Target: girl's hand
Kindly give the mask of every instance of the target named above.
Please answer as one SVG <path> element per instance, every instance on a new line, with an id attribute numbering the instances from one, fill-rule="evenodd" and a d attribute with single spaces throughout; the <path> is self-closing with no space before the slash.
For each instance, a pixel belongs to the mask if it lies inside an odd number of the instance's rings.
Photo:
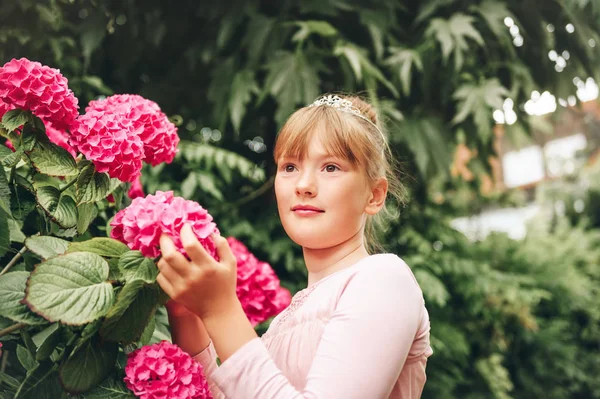
<path id="1" fill-rule="evenodd" d="M 180 318 L 181 317 L 198 317 L 194 313 L 189 310 L 183 305 L 173 300 L 169 300 L 165 305 L 169 316 Z"/>
<path id="2" fill-rule="evenodd" d="M 211 237 L 215 242 L 220 261 L 218 262 L 209 255 L 197 239 L 190 226 L 186 224 L 181 230 L 180 235 L 183 247 L 190 258 L 189 262 L 184 255 L 178 252 L 172 240 L 164 234 L 160 240 L 162 258 L 157 264 L 160 272 L 156 280 L 170 298 L 202 318 L 225 314 L 240 306 L 236 293 L 236 283 L 237 279 L 236 260 L 225 238 L 216 234 Z"/>

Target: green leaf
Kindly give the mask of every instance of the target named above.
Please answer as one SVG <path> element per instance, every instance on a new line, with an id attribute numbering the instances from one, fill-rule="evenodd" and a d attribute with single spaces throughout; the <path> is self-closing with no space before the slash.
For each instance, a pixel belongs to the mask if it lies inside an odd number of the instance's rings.
<path id="1" fill-rule="evenodd" d="M 76 226 L 77 222 L 77 208 L 74 200 L 68 195 L 61 194 L 59 190 L 52 186 L 43 186 L 36 189 L 36 197 L 39 204 L 51 219 L 60 226 L 64 228 L 70 228 Z"/>
<path id="2" fill-rule="evenodd" d="M 35 195 L 31 192 L 25 187 L 20 184 L 15 185 L 10 186 L 12 198 L 11 203 L 11 213 L 14 218 L 18 220 L 24 220 L 28 214 L 36 208 L 37 204 L 36 200 Z"/>
<path id="3" fill-rule="evenodd" d="M 306 40 L 311 34 L 316 34 L 323 37 L 328 37 L 336 35 L 338 33 L 336 29 L 328 22 L 324 21 L 312 20 L 306 21 L 297 21 L 291 22 L 300 28 L 293 36 L 291 40 L 294 42 L 302 42 Z"/>
<path id="4" fill-rule="evenodd" d="M 139 339 L 140 343 L 142 346 L 149 345 L 155 330 L 156 326 L 156 318 L 154 313 L 150 319 L 146 327 L 142 333 Z"/>
<path id="5" fill-rule="evenodd" d="M 362 55 L 356 46 L 345 44 L 343 45 L 338 45 L 334 50 L 334 55 L 338 56 L 342 56 L 346 58 L 351 67 L 358 82 L 362 82 L 362 65 L 361 61 Z"/>
<path id="6" fill-rule="evenodd" d="M 484 42 L 480 34 L 473 25 L 474 17 L 461 13 L 455 13 L 448 21 L 441 18 L 434 18 L 430 23 L 426 31 L 426 35 L 430 37 L 434 37 L 440 44 L 442 52 L 442 57 L 445 63 L 453 52 L 454 53 L 455 69 L 459 71 L 462 67 L 465 53 L 469 50 L 469 43 L 467 39 L 475 41 L 478 45 L 483 46 Z"/>
<path id="7" fill-rule="evenodd" d="M 130 250 L 126 245 L 119 241 L 108 237 L 97 237 L 86 241 L 76 242 L 71 242 L 67 250 L 67 253 L 80 252 L 90 252 L 105 257 L 112 257 L 117 258 Z"/>
<path id="8" fill-rule="evenodd" d="M 121 272 L 125 281 L 141 280 L 147 283 L 154 283 L 158 274 L 158 269 L 152 259 L 143 256 L 140 251 L 129 251 L 122 254 L 119 260 L 119 269 Z"/>
<path id="9" fill-rule="evenodd" d="M 423 269 L 419 269 L 414 272 L 415 277 L 419 283 L 420 286 L 423 287 L 423 292 L 427 301 L 436 304 L 441 307 L 445 306 L 450 296 L 443 282 L 433 274 Z"/>
<path id="10" fill-rule="evenodd" d="M 25 271 L 13 271 L 0 276 L 0 305 L 0 316 L 5 317 L 17 322 L 21 322 L 32 325 L 46 324 L 44 319 L 33 313 L 30 310 L 22 301 L 25 297 L 26 283 L 30 273 Z"/>
<path id="11" fill-rule="evenodd" d="M 85 399 L 134 399 L 137 397 L 127 387 L 123 381 L 119 379 L 110 376 L 96 387 L 90 391 L 85 394 Z"/>
<path id="12" fill-rule="evenodd" d="M 10 240 L 10 233 L 8 223 L 8 216 L 4 211 L 0 209 L 0 258 L 9 251 L 11 247 Z"/>
<path id="13" fill-rule="evenodd" d="M 127 344 L 137 341 L 141 336 L 158 306 L 159 295 L 159 291 L 156 284 L 149 285 L 141 280 L 128 281 L 118 295 L 115 303 L 108 313 L 100 330 L 100 334 L 105 340 L 116 342 L 121 342 Z"/>
<path id="14" fill-rule="evenodd" d="M 504 101 L 510 92 L 501 84 L 497 78 L 494 78 L 485 80 L 479 85 L 468 83 L 461 85 L 454 94 L 453 98 L 458 101 L 459 112 L 453 118 L 452 123 L 457 124 L 463 122 L 471 114 L 482 138 L 486 140 L 491 139 L 492 117 L 493 109 L 502 109 Z"/>
<path id="15" fill-rule="evenodd" d="M 109 265 L 109 275 L 108 280 L 111 281 L 124 281 L 124 279 L 121 272 L 119 268 L 119 258 L 108 258 L 107 261 Z"/>
<path id="16" fill-rule="evenodd" d="M 71 154 L 63 148 L 53 143 L 45 143 L 42 145 L 36 145 L 35 147 L 28 155 L 35 169 L 41 173 L 51 176 L 76 176 L 79 172 L 76 163 Z"/>
<path id="17" fill-rule="evenodd" d="M 17 356 L 17 357 L 22 366 L 28 371 L 33 369 L 36 367 L 37 363 L 33 356 L 32 355 L 24 346 L 18 344 L 16 352 Z"/>
<path id="18" fill-rule="evenodd" d="M 11 214 L 10 210 L 11 208 L 11 192 L 7 178 L 4 171 L 3 167 L 0 167 L 0 210 L 4 210 L 7 214 Z"/>
<path id="19" fill-rule="evenodd" d="M 62 337 L 61 332 L 60 326 L 58 323 L 54 323 L 49 326 L 37 334 L 32 337 L 32 339 L 37 348 L 35 358 L 38 361 L 42 361 L 49 358 L 56 348 L 60 342 Z"/>
<path id="20" fill-rule="evenodd" d="M 28 122 L 32 122 L 32 116 L 31 112 L 19 109 L 15 109 L 5 113 L 2 118 L 2 124 L 9 132 L 14 130 Z"/>
<path id="21" fill-rule="evenodd" d="M 110 189 L 110 179 L 106 173 L 98 173 L 95 169 L 94 165 L 91 165 L 83 169 L 77 180 L 76 187 L 77 185 L 77 199 L 78 203 L 91 203 L 99 201 L 103 199 L 107 196 Z"/>
<path id="22" fill-rule="evenodd" d="M 10 237 L 10 241 L 13 242 L 24 243 L 26 237 L 22 232 L 20 223 L 13 219 L 8 219 L 8 225 Z"/>
<path id="23" fill-rule="evenodd" d="M 252 98 L 252 94 L 257 94 L 259 91 L 254 72 L 249 70 L 242 70 L 236 74 L 231 85 L 231 93 L 229 97 L 229 111 L 231 116 L 231 120 L 235 131 L 239 133 L 241 123 L 246 112 L 246 107 Z"/>
<path id="24" fill-rule="evenodd" d="M 28 249 L 38 255 L 43 259 L 47 259 L 65 253 L 69 245 L 69 242 L 55 237 L 47 236 L 33 236 L 26 238 L 25 243 Z"/>
<path id="25" fill-rule="evenodd" d="M 418 52 L 414 50 L 400 47 L 392 47 L 389 51 L 393 54 L 384 62 L 388 65 L 399 71 L 399 77 L 402 83 L 403 92 L 405 96 L 409 96 L 411 87 L 413 65 L 420 71 L 424 70 L 421 58 Z"/>
<path id="26" fill-rule="evenodd" d="M 35 399 L 56 398 L 62 396 L 62 390 L 56 378 L 56 366 L 53 362 L 47 361 L 38 364 L 34 369 L 27 373 L 27 375 L 16 393 L 13 399 Z"/>
<path id="27" fill-rule="evenodd" d="M 95 204 L 91 203 L 87 204 L 80 204 L 78 207 L 78 212 L 77 231 L 80 235 L 85 233 L 88 229 L 91 223 L 98 215 L 98 209 Z"/>
<path id="28" fill-rule="evenodd" d="M 4 145 L 0 144 L 0 161 L 1 161 L 8 156 L 12 155 L 13 154 L 12 150 L 7 147 Z M 1 137 L 2 137 L 1 133 L 0 136 Z"/>
<path id="29" fill-rule="evenodd" d="M 50 321 L 59 321 L 65 324 L 76 325 L 85 324 L 105 315 L 113 304 L 114 296 L 112 285 L 107 280 L 109 272 L 109 267 L 106 261 L 98 255 L 85 252 L 78 252 L 58 256 L 47 260 L 37 266 L 30 276 L 25 300 L 30 308 Z"/>
<path id="30" fill-rule="evenodd" d="M 59 377 L 62 385 L 67 392 L 74 394 L 82 393 L 89 390 L 104 380 L 109 374 L 116 361 L 118 353 L 118 345 L 107 342 L 102 342 L 97 338 L 92 338 L 82 347 L 70 355 L 66 362 L 62 364 L 59 370 Z"/>

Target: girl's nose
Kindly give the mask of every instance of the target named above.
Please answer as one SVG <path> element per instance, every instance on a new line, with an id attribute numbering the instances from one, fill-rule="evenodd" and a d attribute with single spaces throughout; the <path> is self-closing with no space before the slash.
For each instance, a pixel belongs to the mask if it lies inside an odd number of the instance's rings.
<path id="1" fill-rule="evenodd" d="M 317 191 L 317 187 L 315 179 L 312 173 L 302 173 L 299 177 L 296 186 L 296 195 L 301 196 L 307 196 L 312 197 L 316 195 Z"/>

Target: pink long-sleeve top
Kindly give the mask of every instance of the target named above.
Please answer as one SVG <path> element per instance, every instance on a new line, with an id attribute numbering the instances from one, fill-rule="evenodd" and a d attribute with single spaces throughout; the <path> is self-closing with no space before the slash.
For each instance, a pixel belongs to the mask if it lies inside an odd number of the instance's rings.
<path id="1" fill-rule="evenodd" d="M 295 295 L 289 307 L 273 320 L 268 330 L 262 337 L 249 341 L 218 367 L 216 361 L 216 353 L 212 344 L 194 358 L 202 364 L 214 398 L 235 399 L 285 399 L 316 398 L 337 399 L 420 398 L 426 379 L 425 371 L 427 359 L 432 353 L 429 340 L 430 324 L 422 293 L 410 268 L 397 256 L 390 254 L 379 254 L 370 256 L 349 267 L 336 272 L 317 281 Z"/>

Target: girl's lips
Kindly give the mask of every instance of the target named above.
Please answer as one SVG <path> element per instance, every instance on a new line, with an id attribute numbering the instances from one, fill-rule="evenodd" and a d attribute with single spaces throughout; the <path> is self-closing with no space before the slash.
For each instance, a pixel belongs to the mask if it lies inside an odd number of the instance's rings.
<path id="1" fill-rule="evenodd" d="M 314 210 L 309 209 L 305 209 L 299 208 L 292 211 L 297 215 L 302 216 L 311 216 L 318 215 L 322 213 L 324 213 L 324 211 Z"/>

